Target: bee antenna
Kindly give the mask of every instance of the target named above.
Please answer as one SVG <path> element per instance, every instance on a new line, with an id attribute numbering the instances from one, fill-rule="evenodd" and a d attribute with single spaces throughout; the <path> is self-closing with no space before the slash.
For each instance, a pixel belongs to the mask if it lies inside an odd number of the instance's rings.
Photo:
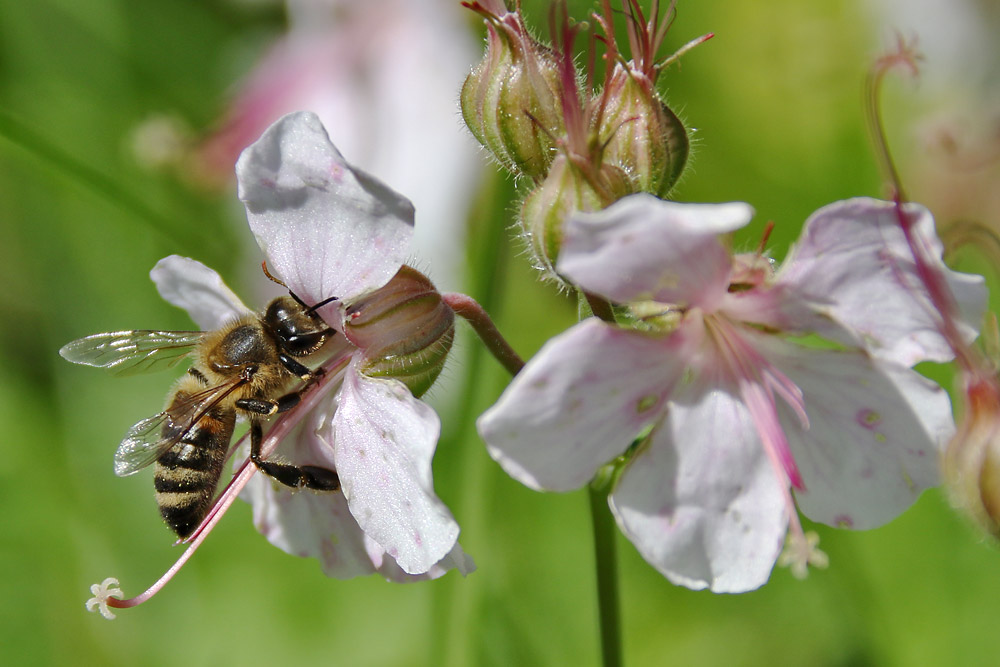
<path id="1" fill-rule="evenodd" d="M 310 307 L 299 297 L 289 289 L 289 295 L 300 305 L 305 309 L 307 314 L 311 315 L 315 313 L 319 308 L 339 299 L 336 296 L 325 299 Z M 286 284 L 270 273 L 267 267 L 266 261 L 262 261 L 261 266 L 266 277 L 270 280 L 288 289 Z"/>
<path id="2" fill-rule="evenodd" d="M 338 297 L 334 296 L 323 300 L 310 307 L 307 307 L 306 314 L 312 314 L 316 312 L 319 308 L 332 302 L 338 300 Z M 302 303 L 293 293 L 292 297 L 296 299 L 300 303 Z M 304 306 L 306 304 L 301 304 Z"/>
<path id="3" fill-rule="evenodd" d="M 282 281 L 277 278 L 270 273 L 267 267 L 266 261 L 262 261 L 261 266 L 264 274 L 268 279 L 277 284 L 287 288 L 287 285 Z M 296 297 L 295 297 L 299 303 L 303 303 Z M 304 306 L 306 304 L 301 304 Z M 292 296 L 294 297 L 294 293 Z"/>

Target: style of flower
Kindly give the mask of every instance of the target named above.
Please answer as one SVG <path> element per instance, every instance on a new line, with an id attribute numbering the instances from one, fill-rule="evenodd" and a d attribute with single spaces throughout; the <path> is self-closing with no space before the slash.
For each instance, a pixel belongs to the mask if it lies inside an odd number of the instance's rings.
<path id="1" fill-rule="evenodd" d="M 647 560 L 675 584 L 727 593 L 751 590 L 765 583 L 787 537 L 789 547 L 781 558 L 796 569 L 824 558 L 799 525 L 796 506 L 813 521 L 862 530 L 886 523 L 910 506 L 924 489 L 938 482 L 938 452 L 954 431 L 948 395 L 910 367 L 921 360 L 947 361 L 953 352 L 941 335 L 892 203 L 863 198 L 834 203 L 814 213 L 779 271 L 758 254 L 731 256 L 717 237 L 749 223 L 753 211 L 747 204 L 680 204 L 642 194 L 626 197 L 603 211 L 570 217 L 557 271 L 587 292 L 630 307 L 632 319 L 627 327 L 589 318 L 547 343 L 477 423 L 492 456 L 515 478 L 534 489 L 564 491 L 584 486 L 600 468 L 625 453 L 626 461 L 608 499 L 619 526 Z M 985 300 L 982 280 L 945 269 L 930 215 L 921 206 L 906 205 L 916 235 L 929 250 L 961 309 L 960 335 L 971 341 Z"/>

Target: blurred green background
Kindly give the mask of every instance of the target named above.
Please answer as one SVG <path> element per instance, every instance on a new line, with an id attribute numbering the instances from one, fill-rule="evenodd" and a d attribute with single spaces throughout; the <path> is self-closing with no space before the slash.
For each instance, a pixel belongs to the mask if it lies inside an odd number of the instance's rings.
<path id="1" fill-rule="evenodd" d="M 180 554 L 157 515 L 148 473 L 119 480 L 111 473 L 111 455 L 127 426 L 159 409 L 172 378 L 167 374 L 121 379 L 66 363 L 55 353 L 63 343 L 86 334 L 126 328 L 189 329 L 185 314 L 160 301 L 147 273 L 159 258 L 174 253 L 194 257 L 219 270 L 235 289 L 260 259 L 243 227 L 233 185 L 221 191 L 198 189 L 171 175 L 139 168 L 129 142 L 134 128 L 154 114 L 169 111 L 194 128 L 209 128 L 222 111 L 233 84 L 284 26 L 281 5 L 217 0 L 37 0 L 0 3 L 0 297 L 3 316 L 0 326 L 0 504 L 0 660 L 3 664 L 204 665 L 294 662 L 353 665 L 595 665 L 599 657 L 589 520 L 586 493 L 540 495 L 514 483 L 489 459 L 474 430 L 473 419 L 500 394 L 507 377 L 465 336 L 467 352 L 449 370 L 460 409 L 442 414 L 444 433 L 435 462 L 436 489 L 462 525 L 461 544 L 479 565 L 475 574 L 401 587 L 372 578 L 342 582 L 324 578 L 317 564 L 277 551 L 252 529 L 249 507 L 238 502 L 175 581 L 152 601 L 109 622 L 84 610 L 90 584 L 115 575 L 130 596 L 152 583 Z M 888 527 L 863 534 L 817 527 L 832 565 L 801 582 L 779 568 L 761 590 L 735 597 L 675 588 L 643 561 L 628 542 L 618 536 L 626 663 L 634 665 L 986 665 L 997 661 L 996 620 L 1000 606 L 1000 551 L 982 541 L 935 489 Z M 692 166 L 674 195 L 684 201 L 751 201 L 759 216 L 736 243 L 754 247 L 766 220 L 776 221 L 770 244 L 780 258 L 810 212 L 838 198 L 882 193 L 862 122 L 861 83 L 871 59 L 891 42 L 891 11 L 870 2 L 689 2 L 682 2 L 667 50 L 709 31 L 717 35 L 661 78 L 669 100 L 697 134 Z M 574 321 L 575 305 L 536 280 L 508 229 L 515 185 L 489 171 L 469 217 L 468 292 L 491 307 L 501 328 L 525 357 Z M 951 98 L 947 88 L 891 82 L 886 93 L 887 122 L 906 175 L 921 158 L 916 123 Z M 546 26 L 546 3 L 524 0 L 532 25 Z M 571 15 L 585 19 L 591 3 L 573 2 Z M 480 38 L 482 27 L 470 13 L 467 28 Z"/>

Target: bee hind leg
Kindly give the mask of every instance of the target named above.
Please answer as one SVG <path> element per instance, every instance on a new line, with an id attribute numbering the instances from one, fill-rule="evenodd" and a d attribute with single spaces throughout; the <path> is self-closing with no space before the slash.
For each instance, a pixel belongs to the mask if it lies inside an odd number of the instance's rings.
<path id="1" fill-rule="evenodd" d="M 297 466 L 289 464 L 264 460 L 260 454 L 263 437 L 262 425 L 255 419 L 251 423 L 251 450 L 250 459 L 259 470 L 284 485 L 293 488 L 306 488 L 319 491 L 337 491 L 340 486 L 338 474 L 333 470 L 318 466 Z"/>

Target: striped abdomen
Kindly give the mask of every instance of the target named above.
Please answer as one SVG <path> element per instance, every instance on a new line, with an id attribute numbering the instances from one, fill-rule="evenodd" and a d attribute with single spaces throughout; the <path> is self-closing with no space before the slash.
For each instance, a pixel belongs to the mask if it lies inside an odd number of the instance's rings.
<path id="1" fill-rule="evenodd" d="M 156 498 L 163 520 L 182 538 L 189 536 L 206 515 L 211 505 L 223 468 L 228 448 L 235 426 L 236 414 L 234 408 L 216 406 L 200 418 L 179 441 L 157 460 L 154 476 Z M 171 408 L 189 396 L 186 391 L 179 391 L 173 398 Z M 163 437 L 169 437 L 172 424 L 164 424 Z"/>

